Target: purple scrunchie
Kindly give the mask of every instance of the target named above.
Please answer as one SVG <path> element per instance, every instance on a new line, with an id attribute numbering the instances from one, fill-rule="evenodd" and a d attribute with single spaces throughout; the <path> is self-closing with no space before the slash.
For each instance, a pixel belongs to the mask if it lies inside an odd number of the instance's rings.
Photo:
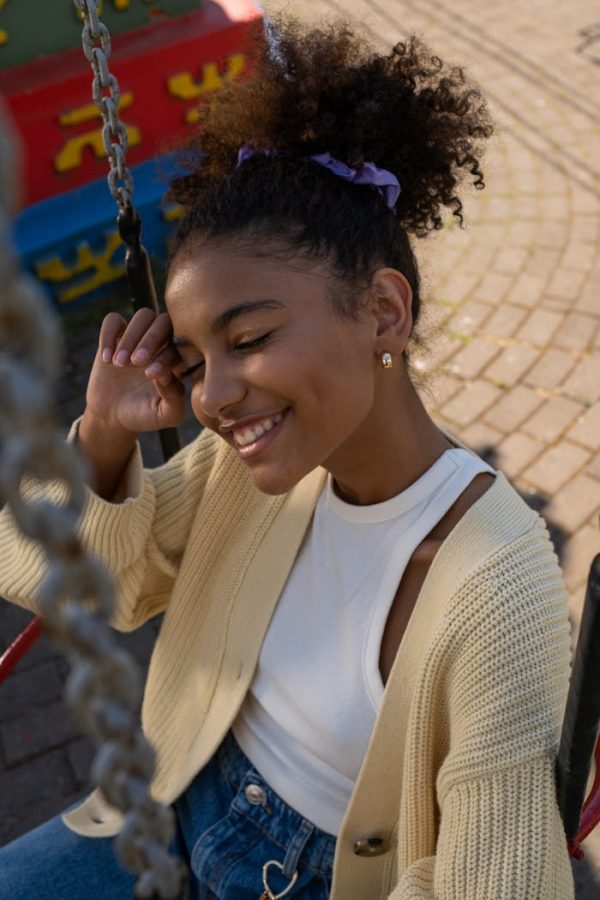
<path id="1" fill-rule="evenodd" d="M 328 152 L 309 156 L 309 158 L 338 176 L 355 184 L 372 185 L 376 187 L 388 207 L 394 212 L 401 189 L 398 179 L 391 171 L 376 167 L 373 162 L 366 162 L 357 170 L 336 159 Z M 277 154 L 277 150 L 271 149 L 260 150 L 244 145 L 238 152 L 237 166 L 256 155 L 273 156 Z"/>

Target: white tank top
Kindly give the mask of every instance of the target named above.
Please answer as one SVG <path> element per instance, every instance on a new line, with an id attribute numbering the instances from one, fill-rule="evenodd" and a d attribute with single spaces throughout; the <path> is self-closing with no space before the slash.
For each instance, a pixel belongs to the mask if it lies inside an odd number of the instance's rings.
<path id="1" fill-rule="evenodd" d="M 395 497 L 376 505 L 360 506 L 344 503 L 334 492 L 330 477 L 322 491 L 310 526 L 267 630 L 254 678 L 231 730 L 245 754 L 277 794 L 300 814 L 326 832 L 337 835 L 370 738 L 384 690 L 379 668 L 380 647 L 385 623 L 402 574 L 412 554 L 479 472 L 497 473 L 468 449 L 447 449 L 424 475 Z"/>

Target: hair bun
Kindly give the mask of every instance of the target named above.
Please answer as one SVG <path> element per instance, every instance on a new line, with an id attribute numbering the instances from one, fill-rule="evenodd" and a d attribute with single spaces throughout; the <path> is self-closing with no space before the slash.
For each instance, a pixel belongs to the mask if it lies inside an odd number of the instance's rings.
<path id="1" fill-rule="evenodd" d="M 326 151 L 355 170 L 368 161 L 395 174 L 403 189 L 397 204 L 397 217 L 406 230 L 420 235 L 442 226 L 442 207 L 447 207 L 462 221 L 462 207 L 457 193 L 460 183 L 468 176 L 477 189 L 484 186 L 479 161 L 482 154 L 482 141 L 493 131 L 485 100 L 477 88 L 469 82 L 461 68 L 445 66 L 416 36 L 398 44 L 388 53 L 379 53 L 346 22 L 334 22 L 319 28 L 309 28 L 295 19 L 280 15 L 265 22 L 265 36 L 248 47 L 253 74 L 246 82 L 230 82 L 201 107 L 201 130 L 194 144 L 203 155 L 203 166 L 189 180 L 181 179 L 175 192 L 178 200 L 189 203 L 185 185 L 193 192 L 196 179 L 226 177 L 235 168 L 239 147 L 249 143 L 262 148 L 275 148 L 283 158 L 303 158 Z"/>

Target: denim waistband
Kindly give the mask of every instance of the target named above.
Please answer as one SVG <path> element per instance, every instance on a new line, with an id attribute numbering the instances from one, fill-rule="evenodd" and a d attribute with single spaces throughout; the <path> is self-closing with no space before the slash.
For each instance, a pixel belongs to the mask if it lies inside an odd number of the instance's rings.
<path id="1" fill-rule="evenodd" d="M 242 751 L 230 730 L 217 751 L 217 759 L 221 770 L 237 793 L 232 805 L 240 813 L 250 819 L 287 853 L 283 871 L 289 878 L 301 854 L 303 865 L 320 875 L 331 877 L 337 838 L 314 825 L 291 807 L 273 790 Z"/>

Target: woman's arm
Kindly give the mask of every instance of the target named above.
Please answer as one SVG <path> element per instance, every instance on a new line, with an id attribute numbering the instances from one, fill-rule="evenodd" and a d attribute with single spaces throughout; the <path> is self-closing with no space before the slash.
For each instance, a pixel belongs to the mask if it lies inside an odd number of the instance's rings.
<path id="1" fill-rule="evenodd" d="M 193 509 L 215 454 L 203 452 L 206 441 L 185 449 L 166 465 L 152 472 L 143 469 L 136 437 L 140 433 L 177 425 L 184 417 L 184 387 L 173 371 L 181 360 L 172 342 L 172 326 L 167 315 L 144 309 L 137 311 L 129 322 L 112 312 L 103 319 L 98 347 L 87 385 L 85 413 L 70 434 L 88 465 L 90 486 L 79 525 L 82 540 L 89 550 L 102 558 L 117 579 L 117 609 L 112 624 L 123 629 L 133 629 L 165 608 L 188 532 Z M 40 548 L 21 536 L 7 508 L 0 515 L 0 595 L 36 612 L 35 595 L 46 568 Z M 64 485 L 23 480 L 21 487 L 30 501 L 45 498 L 54 503 L 65 502 Z M 134 353 L 143 351 L 141 359 L 134 363 Z"/>
<path id="2" fill-rule="evenodd" d="M 417 859 L 402 873 L 395 888 L 389 896 L 389 900 L 573 900 L 574 886 L 562 824 L 556 803 L 555 758 L 550 754 L 493 774 L 457 784 L 450 790 L 443 803 L 436 855 Z"/>
<path id="3" fill-rule="evenodd" d="M 204 431 L 197 440 L 183 449 L 167 463 L 156 469 L 144 469 L 139 448 L 135 445 L 119 484 L 119 502 L 110 502 L 89 489 L 79 527 L 80 535 L 87 549 L 103 559 L 117 582 L 117 610 L 110 624 L 121 630 L 133 630 L 164 609 L 168 601 L 194 515 L 208 477 L 214 466 L 220 441 L 215 435 Z M 12 602 L 36 612 L 35 594 L 45 570 L 45 558 L 39 547 L 22 536 L 6 507 L 0 514 L 0 595 Z M 46 498 L 59 503 L 64 496 L 64 488 L 56 484 L 44 485 L 29 484 L 25 488 L 30 500 Z M 78 423 L 74 424 L 70 438 L 76 439 Z"/>
<path id="4" fill-rule="evenodd" d="M 439 661 L 439 644 L 422 664 L 436 673 L 434 693 L 425 698 L 420 728 L 437 750 L 424 746 L 411 778 L 405 775 L 398 841 L 398 878 L 388 900 L 572 900 L 574 889 L 567 847 L 556 799 L 555 762 L 568 685 L 569 665 L 569 629 L 564 588 L 554 552 L 544 528 L 538 526 L 500 551 L 463 585 L 449 603 L 444 633 L 447 640 L 443 666 Z M 432 786 L 433 796 L 425 807 L 417 772 Z M 441 763 L 434 764 L 442 738 L 448 749 Z"/>
<path id="5" fill-rule="evenodd" d="M 93 414 L 86 408 L 73 434 L 73 438 L 87 465 L 89 485 L 98 496 L 109 501 L 113 501 L 118 487 L 137 444 L 136 436 L 127 430 L 114 427 L 110 430 L 95 418 Z"/>

